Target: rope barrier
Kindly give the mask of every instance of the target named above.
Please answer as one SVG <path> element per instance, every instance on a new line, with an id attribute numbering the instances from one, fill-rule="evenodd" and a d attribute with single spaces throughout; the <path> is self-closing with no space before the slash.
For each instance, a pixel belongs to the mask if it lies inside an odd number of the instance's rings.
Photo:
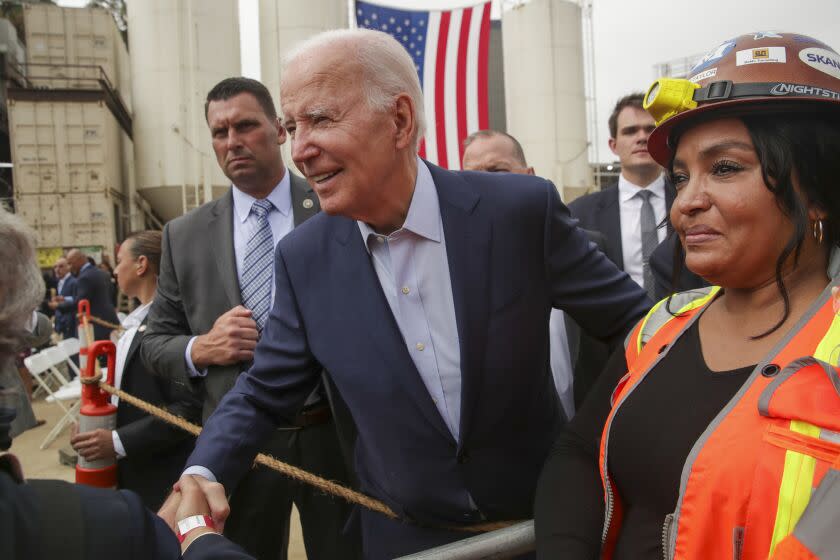
<path id="1" fill-rule="evenodd" d="M 120 331 L 125 330 L 122 325 L 111 323 L 109 322 L 94 316 L 86 316 L 81 314 L 77 314 L 77 319 L 82 320 L 85 316 L 91 322 L 110 329 Z"/>
<path id="2" fill-rule="evenodd" d="M 294 466 L 283 462 L 269 455 L 260 453 L 254 462 L 279 472 L 289 477 L 315 487 L 327 493 L 344 499 L 349 502 L 380 513 L 392 519 L 400 520 L 399 516 L 385 503 L 332 481 L 325 479 Z M 100 388 L 106 392 L 117 397 L 147 413 L 181 429 L 195 436 L 199 435 L 201 431 L 200 427 L 166 410 L 156 406 L 101 381 L 101 374 L 88 381 L 83 378 L 79 380 L 83 383 L 93 383 L 100 382 Z M 443 527 L 446 529 L 467 532 L 478 533 L 493 531 L 511 526 L 518 522 L 510 521 L 490 522 L 472 525 L 455 525 Z"/>

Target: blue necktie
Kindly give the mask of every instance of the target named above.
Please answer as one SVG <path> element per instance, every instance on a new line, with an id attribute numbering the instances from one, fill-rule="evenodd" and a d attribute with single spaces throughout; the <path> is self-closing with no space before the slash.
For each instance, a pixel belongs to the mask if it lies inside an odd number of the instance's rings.
<path id="1" fill-rule="evenodd" d="M 273 276 L 273 253 L 274 247 L 272 231 L 268 220 L 268 216 L 273 207 L 272 203 L 266 199 L 254 201 L 251 210 L 258 218 L 257 226 L 252 236 L 247 243 L 241 282 L 241 295 L 244 306 L 251 310 L 259 331 L 261 332 L 267 319 L 271 302 L 271 284 Z"/>

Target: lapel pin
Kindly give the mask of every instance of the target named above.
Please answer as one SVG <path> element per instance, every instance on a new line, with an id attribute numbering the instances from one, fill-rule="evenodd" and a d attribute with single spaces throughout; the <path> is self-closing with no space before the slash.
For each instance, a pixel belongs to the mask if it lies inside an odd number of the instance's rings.
<path id="1" fill-rule="evenodd" d="M 311 209 L 314 205 L 313 201 L 311 199 L 307 198 L 302 201 L 302 204 L 303 208 L 307 209 Z"/>
<path id="2" fill-rule="evenodd" d="M 140 327 L 139 325 L 138 331 L 141 333 L 145 332 L 146 328 L 146 325 L 141 325 Z"/>

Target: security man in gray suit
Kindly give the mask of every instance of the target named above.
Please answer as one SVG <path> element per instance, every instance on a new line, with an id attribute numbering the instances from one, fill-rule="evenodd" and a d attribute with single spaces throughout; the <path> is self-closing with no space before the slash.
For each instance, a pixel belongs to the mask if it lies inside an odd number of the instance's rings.
<path id="1" fill-rule="evenodd" d="M 240 374 L 248 369 L 274 297 L 274 248 L 280 239 L 319 210 L 318 199 L 307 182 L 286 170 L 279 147 L 287 140 L 268 90 L 256 80 L 232 77 L 217 84 L 207 95 L 205 113 L 218 163 L 233 185 L 228 194 L 168 223 L 164 229 L 162 261 L 157 293 L 149 314 L 141 353 L 149 371 L 177 378 L 204 392 L 203 416 L 206 420 Z M 342 532 L 350 511 L 347 504 L 262 467 L 252 469 L 235 490 L 231 499 L 232 514 L 225 526 L 225 534 L 260 560 L 286 560 L 290 513 L 293 500 L 300 513 L 308 559 L 354 558 L 359 536 Z M 293 423 L 279 428 L 262 451 L 331 480 L 346 481 L 348 477 L 331 414 L 323 389 L 318 387 Z"/>

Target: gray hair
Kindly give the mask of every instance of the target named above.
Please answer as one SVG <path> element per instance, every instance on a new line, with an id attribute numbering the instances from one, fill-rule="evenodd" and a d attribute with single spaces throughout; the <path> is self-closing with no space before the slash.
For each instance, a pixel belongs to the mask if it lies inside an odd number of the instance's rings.
<path id="1" fill-rule="evenodd" d="M 27 320 L 43 299 L 45 291 L 45 285 L 36 261 L 34 245 L 34 232 L 17 216 L 0 209 L 0 260 L 3 264 L 0 268 L 0 359 L 6 358 L 20 349 L 27 336 L 24 327 Z"/>
<path id="2" fill-rule="evenodd" d="M 283 57 L 281 64 L 281 81 L 290 63 L 301 56 L 323 47 L 340 44 L 346 49 L 353 51 L 354 58 L 362 70 L 362 85 L 367 103 L 372 110 L 382 112 L 394 107 L 394 99 L 401 93 L 407 93 L 414 102 L 417 127 L 414 140 L 415 146 L 426 132 L 424 101 L 417 70 L 411 57 L 404 47 L 389 34 L 379 31 L 367 29 L 337 29 L 320 33 L 298 44 Z"/>

